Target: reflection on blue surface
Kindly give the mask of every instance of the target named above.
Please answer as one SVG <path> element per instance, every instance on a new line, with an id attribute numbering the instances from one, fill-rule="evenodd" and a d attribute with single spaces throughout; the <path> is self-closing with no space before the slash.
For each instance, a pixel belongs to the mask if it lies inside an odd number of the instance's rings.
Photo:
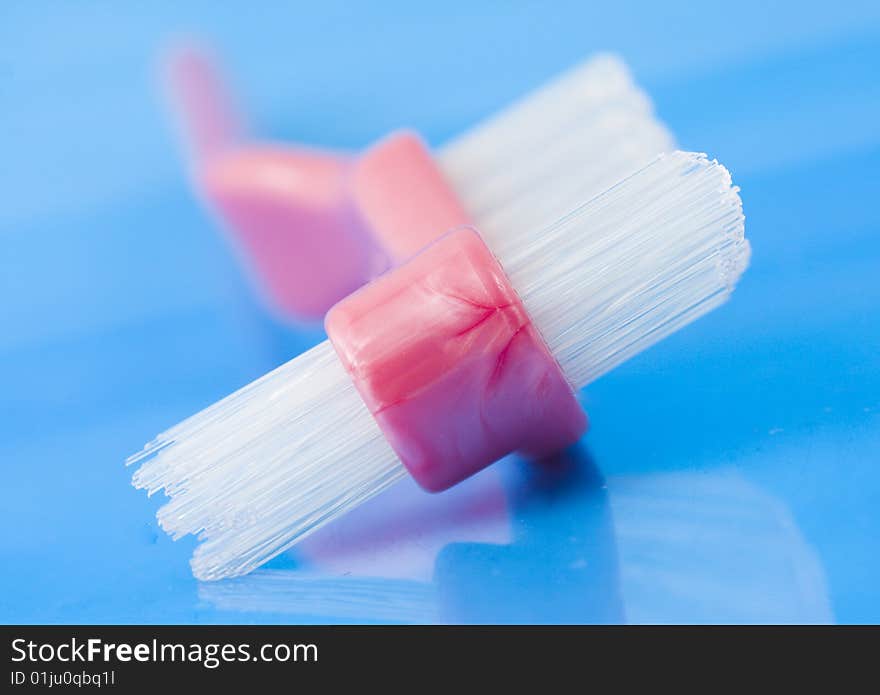
<path id="1" fill-rule="evenodd" d="M 543 462 L 508 462 L 506 493 L 511 505 L 470 523 L 468 534 L 510 519 L 515 527 L 509 543 L 451 542 L 437 551 L 430 580 L 382 576 L 387 563 L 385 542 L 363 541 L 358 549 L 360 558 L 348 566 L 343 559 L 329 566 L 264 569 L 243 578 L 199 585 L 199 598 L 216 609 L 254 615 L 294 617 L 298 621 L 320 620 L 507 623 L 541 622 L 638 623 L 767 622 L 831 622 L 833 618 L 821 562 L 800 532 L 785 505 L 733 471 L 631 475 L 604 482 L 587 450 L 580 447 Z M 412 533 L 413 544 L 424 540 L 424 529 Z M 369 538 L 388 538 L 379 528 Z M 388 525 L 396 524 L 393 513 L 386 515 Z M 448 518 L 436 520 L 444 526 L 455 520 Z"/>
<path id="2" fill-rule="evenodd" d="M 616 623 L 623 621 L 614 528 L 608 502 L 608 495 L 597 468 L 584 448 L 576 448 L 566 453 L 533 465 L 521 465 L 509 493 L 511 502 L 510 513 L 514 525 L 512 542 L 507 544 L 453 543 L 443 548 L 438 557 L 435 574 L 444 619 L 456 622 L 563 622 Z"/>
<path id="3" fill-rule="evenodd" d="M 234 6 L 155 6 L 124 15 L 81 3 L 43 9 L 34 3 L 6 4 L 0 30 L 0 65 L 16 69 L 3 90 L 0 244 L 0 621 L 86 622 L 419 621 L 805 621 L 880 622 L 880 281 L 880 81 L 880 5 L 740 2 L 736 11 L 682 2 L 558 5 L 550 17 L 539 3 L 505 7 L 445 6 L 434 14 L 403 4 L 356 10 L 347 3 L 249 12 Z M 580 447 L 554 463 L 532 464 L 512 459 L 437 497 L 404 482 L 251 577 L 199 586 L 189 573 L 190 539 L 173 543 L 155 528 L 155 507 L 130 487 L 121 460 L 151 436 L 321 339 L 320 331 L 295 331 L 272 324 L 254 305 L 221 239 L 189 194 L 149 76 L 149 63 L 168 34 L 189 27 L 217 40 L 267 132 L 339 147 L 359 147 L 395 126 L 412 125 L 436 143 L 595 49 L 617 49 L 631 65 L 684 147 L 705 150 L 728 165 L 742 190 L 754 259 L 731 303 L 593 384 L 582 395 L 593 425 Z"/>
<path id="4" fill-rule="evenodd" d="M 738 472 L 721 469 L 707 472 L 626 476 L 613 484 L 612 494 L 616 533 L 621 553 L 622 584 L 628 620 L 639 623 L 704 622 L 747 623 L 825 623 L 833 621 L 822 564 L 802 535 L 785 505 L 742 477 Z"/>
<path id="5" fill-rule="evenodd" d="M 509 505 L 490 505 L 484 513 L 473 515 L 474 505 L 456 504 L 458 513 L 471 518 L 462 536 L 489 535 L 513 522 L 512 536 L 504 543 L 454 541 L 440 545 L 422 560 L 424 567 L 410 566 L 410 573 L 429 575 L 422 580 L 381 577 L 388 565 L 386 552 L 400 553 L 404 544 L 430 545 L 431 528 L 408 528 L 401 539 L 394 512 L 385 514 L 385 524 L 396 527 L 394 547 L 388 549 L 389 534 L 377 527 L 358 547 L 357 571 L 337 557 L 332 570 L 264 569 L 244 578 L 200 585 L 199 597 L 218 608 L 248 612 L 289 613 L 308 620 L 332 616 L 358 620 L 408 622 L 585 622 L 618 623 L 623 621 L 614 530 L 608 503 L 608 495 L 597 470 L 586 451 L 579 447 L 540 463 L 509 461 L 505 467 L 504 495 Z M 479 482 L 468 484 L 490 497 L 492 487 L 502 486 L 498 477 L 482 475 Z M 390 493 L 394 500 L 384 499 L 371 503 L 381 509 L 398 508 L 405 495 Z M 311 547 L 321 556 L 321 545 L 333 545 L 334 538 L 326 536 Z M 447 515 L 436 518 L 434 523 L 446 528 L 456 522 Z"/>

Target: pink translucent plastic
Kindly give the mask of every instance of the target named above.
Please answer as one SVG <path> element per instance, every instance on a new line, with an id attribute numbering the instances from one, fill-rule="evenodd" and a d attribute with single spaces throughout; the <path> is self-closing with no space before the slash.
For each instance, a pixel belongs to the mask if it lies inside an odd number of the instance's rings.
<path id="1" fill-rule="evenodd" d="M 366 151 L 354 165 L 351 183 L 351 191 L 354 205 L 379 246 L 385 250 L 392 263 L 396 265 L 409 258 L 447 231 L 470 223 L 470 219 L 450 186 L 437 166 L 423 141 L 414 133 L 399 131 L 387 137 Z"/>
<path id="2" fill-rule="evenodd" d="M 574 443 L 586 429 L 587 420 L 571 389 L 499 265 L 476 232 L 462 228 L 444 236 L 404 264 L 370 283 L 333 307 L 324 321 L 329 337 L 364 400 L 403 463 L 422 487 L 435 492 L 450 487 L 514 450 L 540 457 Z"/>
<path id="3" fill-rule="evenodd" d="M 226 153 L 213 156 L 198 167 L 200 189 L 234 233 L 234 238 L 272 303 L 285 315 L 307 318 L 321 318 L 329 307 L 387 267 L 385 256 L 373 244 L 351 202 L 346 183 L 349 164 L 345 159 L 306 150 L 273 146 L 241 146 Z"/>
<path id="4" fill-rule="evenodd" d="M 404 131 L 387 137 L 358 157 L 278 144 L 252 144 L 219 70 L 204 52 L 188 45 L 172 54 L 166 81 L 191 159 L 191 169 L 197 186 L 211 208 L 219 214 L 271 304 L 285 316 L 308 319 L 321 318 L 330 306 L 387 268 L 408 258 L 445 231 L 468 222 L 468 218 L 419 137 Z"/>
<path id="5" fill-rule="evenodd" d="M 179 46 L 169 54 L 164 70 L 163 78 L 184 144 L 188 148 L 190 160 L 200 161 L 226 149 L 230 145 L 242 141 L 246 136 L 246 127 L 242 115 L 217 66 L 207 53 L 189 44 Z"/>
<path id="6" fill-rule="evenodd" d="M 250 141 L 244 122 L 217 66 L 205 51 L 186 44 L 172 53 L 166 67 L 166 85 L 190 158 L 190 165 L 195 184 L 211 208 L 219 214 L 270 304 L 284 316 L 309 319 L 322 318 L 328 307 L 388 266 L 384 254 L 376 248 L 353 208 L 348 186 L 353 159 L 341 154 L 275 144 L 255 144 Z"/>

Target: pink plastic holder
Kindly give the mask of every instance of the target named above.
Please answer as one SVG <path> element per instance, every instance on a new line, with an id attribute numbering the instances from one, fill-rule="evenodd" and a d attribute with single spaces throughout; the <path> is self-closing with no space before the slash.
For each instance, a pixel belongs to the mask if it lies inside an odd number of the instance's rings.
<path id="1" fill-rule="evenodd" d="M 384 250 L 393 265 L 397 265 L 411 257 L 448 230 L 470 224 L 470 219 L 421 138 L 409 131 L 400 131 L 387 136 L 362 154 L 353 167 L 350 190 L 354 206 L 378 246 Z"/>
<path id="2" fill-rule="evenodd" d="M 413 133 L 402 131 L 386 137 L 359 156 L 279 144 L 254 142 L 222 73 L 209 54 L 189 43 L 169 54 L 165 82 L 190 157 L 193 176 L 203 197 L 220 217 L 270 304 L 284 317 L 312 319 L 321 317 L 333 304 L 389 267 L 409 258 L 448 229 L 470 223 L 467 215 L 424 143 Z"/>
<path id="3" fill-rule="evenodd" d="M 353 206 L 349 186 L 354 158 L 342 154 L 279 144 L 254 142 L 222 74 L 209 55 L 192 45 L 183 45 L 168 55 L 165 78 L 168 94 L 189 154 L 191 173 L 200 193 L 225 224 L 230 237 L 270 305 L 284 317 L 320 319 L 331 305 L 388 267 L 385 253 L 376 248 Z"/>
<path id="4" fill-rule="evenodd" d="M 446 230 L 468 223 L 468 218 L 419 137 L 403 131 L 387 137 L 354 161 L 342 156 L 300 148 L 276 146 L 242 145 L 203 160 L 197 171 L 203 193 L 223 217 L 273 303 L 282 313 L 306 317 L 320 317 L 336 302 L 390 266 L 407 259 Z"/>
<path id="5" fill-rule="evenodd" d="M 539 457 L 574 443 L 586 429 L 587 420 L 565 378 L 494 256 L 473 229 L 460 229 L 447 234 L 401 266 L 374 280 L 333 307 L 324 321 L 328 335 L 357 388 L 394 450 L 419 484 L 430 492 L 444 490 L 515 450 Z"/>
<path id="6" fill-rule="evenodd" d="M 202 162 L 198 169 L 201 190 L 234 232 L 233 237 L 271 302 L 282 314 L 319 319 L 332 304 L 362 285 L 387 267 L 386 257 L 372 242 L 351 202 L 347 182 L 351 165 L 346 158 L 294 147 L 241 145 L 228 152 L 217 154 Z"/>

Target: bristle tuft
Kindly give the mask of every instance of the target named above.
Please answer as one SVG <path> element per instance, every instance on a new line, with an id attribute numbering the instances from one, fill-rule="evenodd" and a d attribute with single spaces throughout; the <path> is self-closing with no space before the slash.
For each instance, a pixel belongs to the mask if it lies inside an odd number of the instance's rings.
<path id="1" fill-rule="evenodd" d="M 622 62 L 604 55 L 586 63 L 453 142 L 438 154 L 439 162 L 491 250 L 495 253 L 573 387 L 580 387 L 726 300 L 748 263 L 749 247 L 744 238 L 741 201 L 726 169 L 702 155 L 678 152 L 656 156 L 674 147 L 668 131 L 655 119 L 648 97 L 636 87 Z M 160 525 L 175 538 L 194 533 L 201 541 L 192 560 L 193 573 L 202 580 L 244 575 L 403 476 L 405 471 L 328 343 L 322 344 L 157 437 L 127 462 L 140 464 L 132 483 L 152 494 L 161 490 L 171 499 L 158 513 Z"/>
<path id="2" fill-rule="evenodd" d="M 480 232 L 501 243 L 533 233 L 535 227 L 557 218 L 651 162 L 659 153 L 674 150 L 674 141 L 668 130 L 656 119 L 649 96 L 635 84 L 625 64 L 613 55 L 601 54 L 576 67 L 462 135 L 439 151 L 437 160 Z"/>
<path id="3" fill-rule="evenodd" d="M 579 388 L 725 301 L 748 264 L 750 249 L 744 237 L 744 219 L 741 200 L 726 168 L 700 153 L 673 152 L 659 157 L 654 162 L 546 228 L 517 240 L 486 238 L 574 388 Z"/>
<path id="4" fill-rule="evenodd" d="M 325 342 L 166 432 L 127 462 L 143 464 L 133 476 L 133 484 L 151 494 L 162 489 L 171 499 L 157 514 L 161 528 L 175 538 L 194 533 L 203 541 L 194 554 L 192 564 L 195 577 L 208 580 L 245 574 L 278 554 L 319 527 L 382 490 L 402 476 L 405 471 L 361 399 L 329 343 Z"/>

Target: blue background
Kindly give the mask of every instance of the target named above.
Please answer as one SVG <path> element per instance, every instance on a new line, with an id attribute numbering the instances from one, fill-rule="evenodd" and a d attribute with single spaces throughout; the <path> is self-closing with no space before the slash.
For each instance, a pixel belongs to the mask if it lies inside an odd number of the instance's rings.
<path id="1" fill-rule="evenodd" d="M 119 3 L 3 3 L 0 19 L 0 622 L 426 621 L 880 621 L 880 55 L 880 4 L 874 2 L 444 3 L 431 11 L 410 3 L 360 4 L 328 0 L 318 3 L 194 3 L 122 7 Z M 396 126 L 415 126 L 435 145 L 597 49 L 615 50 L 629 63 L 684 148 L 706 151 L 727 165 L 742 190 L 754 261 L 730 303 L 600 380 L 582 395 L 593 425 L 580 446 L 541 469 L 511 458 L 446 495 L 427 497 L 404 484 L 307 544 L 245 579 L 200 586 L 188 572 L 193 539 L 172 542 L 159 531 L 152 516 L 159 503 L 132 489 L 122 460 L 154 435 L 321 339 L 319 332 L 295 332 L 273 324 L 254 302 L 223 240 L 190 193 L 155 84 L 155 58 L 168 39 L 190 31 L 217 45 L 263 134 L 280 139 L 358 149 Z"/>

